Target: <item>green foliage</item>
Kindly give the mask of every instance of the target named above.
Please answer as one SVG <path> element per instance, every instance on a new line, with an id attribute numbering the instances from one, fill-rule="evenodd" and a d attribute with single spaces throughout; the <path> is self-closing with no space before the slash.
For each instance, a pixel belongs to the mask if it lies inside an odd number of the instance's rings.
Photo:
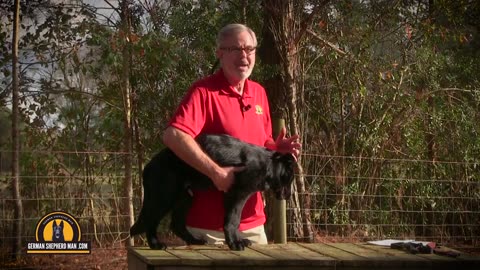
<path id="1" fill-rule="evenodd" d="M 306 152 L 326 154 L 324 159 L 304 159 L 305 172 L 317 172 L 320 164 L 325 164 L 321 172 L 330 186 L 333 200 L 319 208 L 331 209 L 331 219 L 321 221 L 327 224 L 358 224 L 363 217 L 369 216 L 366 223 L 427 224 L 439 224 L 442 218 L 458 223 L 462 215 L 450 214 L 448 205 L 454 204 L 467 211 L 471 208 L 461 200 L 444 203 L 441 198 L 454 196 L 474 198 L 474 191 L 468 183 L 463 191 L 454 188 L 454 181 L 478 180 L 480 176 L 470 170 L 464 171 L 458 169 L 459 165 L 437 161 L 451 161 L 472 162 L 472 166 L 478 166 L 479 99 L 480 87 L 479 22 L 471 18 L 478 17 L 480 5 L 474 1 L 437 1 L 433 2 L 377 1 L 367 3 L 358 1 L 338 1 L 333 4 L 328 12 L 318 18 L 314 31 L 347 53 L 342 55 L 314 38 L 305 49 L 307 71 L 305 85 L 305 105 L 303 111 L 308 139 L 304 144 Z M 447 213 L 438 216 L 424 215 L 400 216 L 390 211 L 404 207 Z M 414 160 L 415 162 L 394 166 L 387 165 L 386 160 Z M 355 214 L 359 209 L 370 209 L 381 216 Z M 413 233 L 399 225 L 395 235 Z M 363 193 L 366 199 L 358 203 L 353 199 Z M 375 157 L 379 162 L 368 162 L 362 157 Z M 323 185 L 323 181 L 311 181 L 308 186 Z M 393 202 L 373 198 L 397 198 Z M 359 157 L 344 161 L 341 156 Z M 336 157 L 337 162 L 328 162 L 331 155 Z M 469 214 L 466 219 L 479 221 Z M 345 209 L 353 211 L 346 216 Z M 358 229 L 365 230 L 364 226 L 358 225 Z M 433 179 L 444 183 L 437 184 Z"/>

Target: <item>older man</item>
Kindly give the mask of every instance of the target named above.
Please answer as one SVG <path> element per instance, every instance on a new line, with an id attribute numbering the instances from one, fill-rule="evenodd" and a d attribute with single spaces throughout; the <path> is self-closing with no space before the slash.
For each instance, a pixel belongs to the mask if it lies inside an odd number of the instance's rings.
<path id="1" fill-rule="evenodd" d="M 273 140 L 269 105 L 264 88 L 260 84 L 248 79 L 254 67 L 257 42 L 255 33 L 247 26 L 240 24 L 229 24 L 220 30 L 217 39 L 216 55 L 220 62 L 221 68 L 213 75 L 202 79 L 194 83 L 182 101 L 164 133 L 163 139 L 166 146 L 187 163 L 210 178 L 217 189 L 207 190 L 194 190 L 193 195 L 193 204 L 187 216 L 187 228 L 195 237 L 206 240 L 209 244 L 218 244 L 224 242 L 223 227 L 224 218 L 223 199 L 223 193 L 229 189 L 234 179 L 234 173 L 240 168 L 232 167 L 221 167 L 209 158 L 200 148 L 194 139 L 201 133 L 216 134 L 227 134 L 253 144 L 262 146 L 282 152 L 289 152 L 298 156 L 301 145 L 296 142 L 298 134 L 286 139 L 284 129 L 276 140 Z M 250 197 L 243 210 L 239 231 L 253 243 L 266 244 L 267 240 L 264 229 L 265 218 L 264 207 L 261 193 L 259 192 Z"/>

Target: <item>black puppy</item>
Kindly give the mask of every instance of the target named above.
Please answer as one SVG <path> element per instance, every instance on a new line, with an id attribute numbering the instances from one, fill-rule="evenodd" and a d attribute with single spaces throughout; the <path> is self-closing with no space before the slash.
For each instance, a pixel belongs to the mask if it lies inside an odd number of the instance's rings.
<path id="1" fill-rule="evenodd" d="M 288 199 L 291 194 L 291 184 L 293 180 L 296 159 L 290 154 L 283 154 L 261 147 L 246 143 L 227 135 L 202 135 L 197 138 L 197 141 L 205 153 L 221 166 L 241 166 L 245 169 L 235 173 L 235 180 L 229 191 L 224 194 L 224 205 L 225 211 L 224 228 L 225 240 L 231 250 L 242 250 L 251 244 L 248 239 L 242 239 L 238 229 L 243 208 L 247 200 L 254 192 L 272 189 L 278 199 Z M 188 244 L 205 244 L 204 240 L 194 238 L 187 230 L 185 222 L 187 212 L 190 208 L 192 199 L 189 193 L 189 189 L 204 189 L 213 187 L 211 180 L 188 165 L 175 155 L 170 149 L 166 148 L 156 155 L 145 167 L 143 173 L 144 198 L 143 205 L 138 220 L 129 231 L 131 236 L 146 232 L 147 240 L 151 249 L 165 249 L 166 245 L 157 240 L 156 233 L 157 227 L 160 221 L 168 212 L 172 211 L 171 230 Z"/>

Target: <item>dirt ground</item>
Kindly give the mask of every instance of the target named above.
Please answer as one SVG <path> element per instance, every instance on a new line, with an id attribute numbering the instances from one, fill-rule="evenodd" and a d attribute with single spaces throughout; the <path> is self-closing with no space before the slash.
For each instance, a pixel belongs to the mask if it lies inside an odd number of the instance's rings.
<path id="1" fill-rule="evenodd" d="M 124 243 L 118 243 L 111 245 L 101 247 L 93 245 L 91 252 L 91 254 L 81 255 L 64 255 L 60 254 L 56 255 L 49 254 L 43 255 L 25 255 L 21 260 L 11 261 L 6 251 L 0 252 L 0 269 L 31 270 L 69 270 L 73 269 L 78 270 L 128 270 L 127 259 L 127 250 Z M 182 241 L 170 235 L 161 237 L 165 243 L 170 246 L 176 246 L 183 245 Z M 140 243 L 137 245 L 146 245 L 146 243 Z"/>
<path id="2" fill-rule="evenodd" d="M 92 248 L 91 254 L 85 255 L 27 255 L 19 261 L 13 262 L 7 262 L 0 263 L 0 269 L 11 269 L 38 270 L 42 269 L 55 270 L 73 269 L 86 270 L 111 270 L 116 269 L 120 270 L 127 269 L 127 252 L 125 247 L 121 246 L 113 247 L 97 248 Z"/>

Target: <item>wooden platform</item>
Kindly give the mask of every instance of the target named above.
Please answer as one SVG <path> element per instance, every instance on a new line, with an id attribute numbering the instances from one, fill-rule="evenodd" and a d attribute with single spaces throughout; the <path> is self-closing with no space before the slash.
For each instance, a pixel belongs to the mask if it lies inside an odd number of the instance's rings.
<path id="1" fill-rule="evenodd" d="M 339 243 L 331 244 L 317 244 L 290 243 L 283 245 L 274 244 L 268 245 L 255 245 L 243 251 L 231 251 L 227 248 L 212 246 L 187 246 L 170 248 L 165 251 L 151 250 L 147 247 L 134 247 L 128 249 L 128 270 L 185 269 L 304 269 L 308 268 L 315 269 L 387 269 L 391 270 L 396 269 L 453 269 L 457 270 L 464 269 L 480 269 L 480 256 L 471 256 L 463 254 L 456 258 L 431 254 L 421 254 L 413 255 L 400 250 L 366 244 Z"/>

